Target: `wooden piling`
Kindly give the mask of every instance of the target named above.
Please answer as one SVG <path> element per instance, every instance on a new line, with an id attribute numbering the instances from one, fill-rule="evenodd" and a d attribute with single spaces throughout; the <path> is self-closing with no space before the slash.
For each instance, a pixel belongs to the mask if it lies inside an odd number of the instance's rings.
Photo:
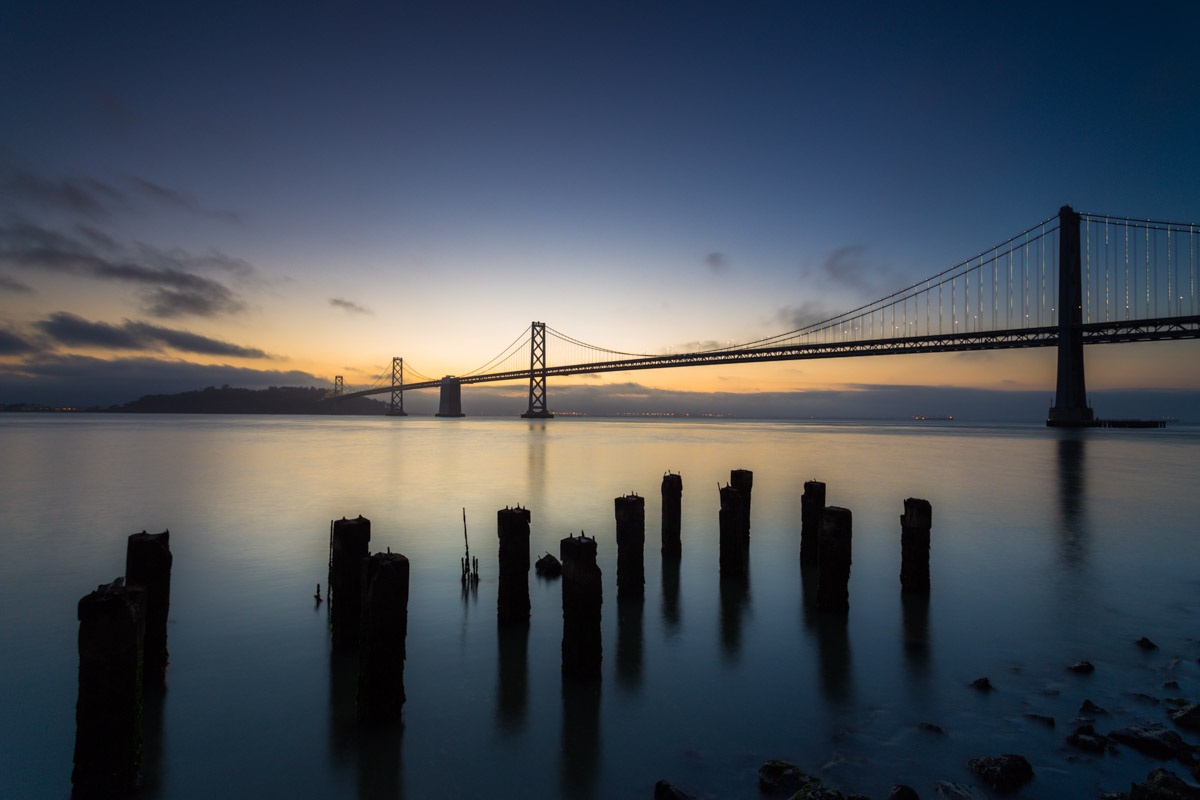
<path id="1" fill-rule="evenodd" d="M 907 497 L 904 501 L 904 512 L 901 517 L 901 538 L 902 562 L 900 579 L 903 593 L 930 594 L 930 573 L 929 569 L 932 510 L 928 500 Z"/>
<path id="2" fill-rule="evenodd" d="M 142 676 L 144 617 L 144 589 L 126 587 L 124 579 L 118 578 L 82 598 L 78 604 L 79 693 L 77 702 L 72 797 L 81 799 L 123 796 L 134 789 L 139 779 L 142 739 Z"/>
<path id="3" fill-rule="evenodd" d="M 145 588 L 146 610 L 144 629 L 144 650 L 143 681 L 146 686 L 163 684 L 168 661 L 167 630 L 169 610 L 171 569 L 173 559 L 169 545 L 169 531 L 151 535 L 145 531 L 128 536 L 127 544 L 125 580 L 127 585 L 138 585 Z"/>
<path id="4" fill-rule="evenodd" d="M 601 623 L 602 589 L 601 571 L 596 562 L 597 554 L 597 541 L 582 534 L 578 537 L 570 537 L 560 540 L 560 554 L 562 569 L 563 636 L 562 645 L 562 672 L 565 678 L 588 680 L 599 680 L 601 673 L 602 651 Z"/>
<path id="5" fill-rule="evenodd" d="M 662 510 L 661 552 L 670 555 L 677 555 L 681 553 L 681 498 L 683 487 L 681 474 L 668 473 L 663 477 L 661 486 Z"/>
<path id="6" fill-rule="evenodd" d="M 617 599 L 630 598 L 644 599 L 644 583 L 645 506 L 644 498 L 635 494 L 614 498 L 614 509 L 616 524 L 617 562 Z"/>
<path id="7" fill-rule="evenodd" d="M 370 521 L 360 515 L 354 520 L 344 519 L 332 521 L 331 530 L 330 561 L 328 583 L 329 609 L 334 647 L 345 649 L 357 647 L 361 622 L 361 611 L 363 588 L 364 561 L 369 555 Z"/>
<path id="8" fill-rule="evenodd" d="M 845 611 L 849 610 L 848 587 L 851 564 L 852 517 L 851 510 L 830 505 L 825 510 L 822 517 L 819 536 L 817 606 L 823 611 Z"/>
<path id="9" fill-rule="evenodd" d="M 801 564 L 814 565 L 818 564 L 818 544 L 821 518 L 825 508 L 826 496 L 826 484 L 820 481 L 812 480 L 805 482 L 801 502 L 801 529 L 800 560 Z"/>
<path id="10" fill-rule="evenodd" d="M 519 507 L 497 510 L 497 527 L 499 543 L 498 570 L 497 618 L 500 625 L 528 625 L 530 617 L 530 603 L 528 577 L 530 562 L 530 510 Z"/>
<path id="11" fill-rule="evenodd" d="M 719 541 L 720 575 L 725 576 L 740 576 L 748 573 L 748 540 L 744 535 L 741 493 L 732 486 L 720 487 Z"/>
<path id="12" fill-rule="evenodd" d="M 733 469 L 730 474 L 730 486 L 737 490 L 741 498 L 741 525 L 743 529 L 743 535 L 748 547 L 749 539 L 751 512 L 751 500 L 753 481 L 753 472 L 745 469 Z"/>
<path id="13" fill-rule="evenodd" d="M 409 560 L 400 553 L 374 553 L 366 561 L 363 598 L 357 703 L 357 716 L 363 723 L 385 723 L 399 720 L 406 697 L 404 685 L 404 665 L 406 654 L 407 612 L 410 570 Z"/>

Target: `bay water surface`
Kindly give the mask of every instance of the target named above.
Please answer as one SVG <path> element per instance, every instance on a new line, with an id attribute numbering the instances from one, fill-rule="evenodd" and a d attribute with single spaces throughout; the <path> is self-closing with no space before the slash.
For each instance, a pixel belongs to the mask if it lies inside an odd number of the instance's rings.
<path id="1" fill-rule="evenodd" d="M 1023 753 L 1037 774 L 1019 797 L 1092 797 L 1142 779 L 1158 763 L 1127 749 L 1101 756 L 1076 752 L 1064 742 L 1085 698 L 1107 709 L 1096 729 L 1167 720 L 1168 699 L 1200 696 L 1200 429 L 1054 431 L 1038 425 L 970 425 L 958 422 L 842 423 L 673 419 L 497 419 L 3 414 L 0 425 L 0 797 L 69 797 L 78 670 L 76 604 L 88 592 L 122 574 L 128 534 L 169 529 L 174 557 L 166 692 L 146 696 L 143 798 L 293 798 L 652 797 L 655 780 L 666 779 L 702 797 L 757 797 L 757 766 L 773 757 L 791 761 L 836 787 L 881 798 L 898 782 L 932 798 L 935 780 L 974 783 L 966 762 L 974 756 Z M 330 519 L 361 515 L 372 520 L 372 551 L 404 552 L 412 564 L 403 726 L 362 731 L 354 722 L 355 659 L 331 653 L 326 608 L 311 597 L 326 580 Z M 565 684 L 560 674 L 561 584 L 529 575 L 532 615 L 527 634 L 498 631 L 496 623 L 496 510 L 518 504 L 531 510 L 533 559 L 579 531 L 597 537 L 604 580 L 602 681 L 596 688 Z M 854 513 L 849 616 L 831 619 L 808 607 L 798 560 L 802 485 L 811 478 L 827 483 L 827 500 Z M 718 580 L 718 489 L 738 467 L 754 471 L 749 582 L 735 589 Z M 645 602 L 617 604 L 614 498 L 634 491 L 646 498 Z M 907 496 L 932 502 L 931 594 L 927 604 L 900 596 L 900 514 Z M 660 558 L 660 482 L 667 469 L 683 474 L 683 554 L 677 566 Z M 462 587 L 463 508 L 481 579 L 474 590 Z M 1082 658 L 1097 666 L 1090 676 L 1065 669 Z M 968 684 L 985 675 L 996 691 L 981 694 Z M 1145 635 L 1159 646 L 1148 652 L 1133 643 Z"/>

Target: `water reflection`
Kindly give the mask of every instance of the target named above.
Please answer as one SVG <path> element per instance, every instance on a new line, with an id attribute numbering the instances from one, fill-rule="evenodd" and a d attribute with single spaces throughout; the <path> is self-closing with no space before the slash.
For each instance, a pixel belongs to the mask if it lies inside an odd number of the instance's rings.
<path id="1" fill-rule="evenodd" d="M 815 635 L 818 652 L 819 667 L 823 697 L 832 708 L 842 708 L 853 700 L 853 690 L 851 678 L 851 651 L 848 633 L 848 613 L 841 611 L 830 611 L 818 609 L 816 602 L 818 571 L 815 566 L 805 565 L 801 567 L 802 603 L 804 626 L 809 633 Z"/>
<path id="2" fill-rule="evenodd" d="M 502 734 L 518 733 L 524 724 L 528 698 L 528 649 L 529 625 L 498 627 L 497 723 Z"/>
<path id="3" fill-rule="evenodd" d="M 357 779 L 357 797 L 361 800 L 390 800 L 403 796 L 402 742 L 403 725 L 398 723 L 362 728 L 356 720 L 356 699 L 358 672 L 358 653 L 331 650 L 330 656 L 329 715 L 331 760 L 335 767 L 346 767 L 352 760 Z"/>
<path id="4" fill-rule="evenodd" d="M 750 576 L 748 566 L 745 575 L 733 574 L 720 575 L 720 628 L 722 648 L 725 655 L 729 660 L 736 660 L 741 644 L 742 625 L 744 616 L 750 608 Z"/>
<path id="5" fill-rule="evenodd" d="M 929 667 L 930 636 L 929 631 L 929 612 L 930 596 L 922 593 L 902 592 L 900 596 L 902 607 L 903 641 L 906 669 L 910 680 L 916 688 L 924 687 L 928 682 L 930 672 Z"/>
<path id="6" fill-rule="evenodd" d="M 644 600 L 640 598 L 617 598 L 617 627 L 616 668 L 618 684 L 626 689 L 637 689 L 641 683 L 643 660 L 643 622 Z"/>
<path id="7" fill-rule="evenodd" d="M 600 716 L 601 682 L 563 678 L 562 687 L 563 709 L 561 743 L 560 784 L 560 796 L 566 798 L 592 798 L 595 794 L 595 787 L 600 765 Z"/>
<path id="8" fill-rule="evenodd" d="M 1059 434 L 1056 445 L 1057 449 L 1058 496 L 1060 539 L 1060 557 L 1064 566 L 1071 570 L 1081 567 L 1086 558 L 1086 526 L 1084 516 L 1086 475 L 1085 471 L 1086 431 L 1081 429 L 1057 429 Z"/>
<path id="9" fill-rule="evenodd" d="M 678 634 L 681 621 L 680 598 L 680 554 L 674 554 L 662 553 L 662 597 L 661 616 L 665 624 L 666 631 L 670 637 Z"/>

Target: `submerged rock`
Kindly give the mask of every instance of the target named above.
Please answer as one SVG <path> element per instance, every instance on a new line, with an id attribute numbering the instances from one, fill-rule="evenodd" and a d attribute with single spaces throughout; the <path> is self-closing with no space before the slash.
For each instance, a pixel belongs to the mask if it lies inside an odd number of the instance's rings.
<path id="1" fill-rule="evenodd" d="M 1195 731 L 1200 731 L 1200 704 L 1191 703 L 1169 712 L 1169 716 L 1176 725 L 1186 730 Z"/>
<path id="2" fill-rule="evenodd" d="M 1055 719 L 1049 716 L 1033 713 L 1026 713 L 1023 715 L 1025 718 L 1051 728 L 1055 727 Z"/>
<path id="3" fill-rule="evenodd" d="M 933 723 L 927 722 L 919 722 L 917 726 L 920 730 L 933 734 L 943 736 L 947 735 L 945 730 L 941 727 Z"/>
<path id="4" fill-rule="evenodd" d="M 970 683 L 970 687 L 983 692 L 991 692 L 994 688 L 987 677 L 981 677 Z"/>
<path id="5" fill-rule="evenodd" d="M 1090 715 L 1108 715 L 1108 712 L 1103 708 L 1097 705 L 1089 699 L 1085 699 L 1079 709 L 1079 714 Z"/>
<path id="6" fill-rule="evenodd" d="M 1029 761 L 1019 754 L 1006 754 L 993 757 L 974 758 L 969 761 L 970 768 L 979 778 L 995 789 L 1001 791 L 1013 791 L 1033 779 L 1034 773 Z"/>
<path id="7" fill-rule="evenodd" d="M 935 784 L 935 790 L 939 800 L 987 800 L 984 796 L 972 786 L 960 783 L 944 781 L 940 781 Z"/>
<path id="8" fill-rule="evenodd" d="M 1160 725 L 1155 724 L 1146 726 L 1130 726 L 1113 731 L 1109 734 L 1110 738 L 1152 758 L 1180 760 L 1184 764 L 1192 764 L 1195 760 L 1194 754 L 1195 748 L 1188 744 L 1176 733 Z"/>
<path id="9" fill-rule="evenodd" d="M 816 782 L 816 778 L 807 774 L 794 765 L 781 760 L 772 760 L 764 763 L 759 769 L 758 773 L 760 790 L 765 793 L 791 796 L 809 783 Z"/>
<path id="10" fill-rule="evenodd" d="M 1083 660 L 1084 661 L 1079 661 L 1067 667 L 1069 671 L 1079 674 L 1092 674 L 1095 670 L 1094 665 L 1090 662 Z"/>
<path id="11" fill-rule="evenodd" d="M 656 783 L 654 793 L 654 800 L 695 800 L 694 796 L 682 790 L 668 781 L 661 780 Z"/>
<path id="12" fill-rule="evenodd" d="M 899 784 L 892 786 L 891 790 L 887 797 L 887 800 L 920 800 L 916 791 L 907 785 Z"/>
<path id="13" fill-rule="evenodd" d="M 1158 649 L 1158 646 L 1154 642 L 1143 636 L 1134 643 L 1141 649 L 1149 651 Z"/>
<path id="14" fill-rule="evenodd" d="M 1085 724 L 1077 727 L 1067 738 L 1067 742 L 1072 746 L 1088 752 L 1103 753 L 1111 744 L 1110 740 L 1103 735 L 1096 732 L 1091 724 Z"/>
<path id="15" fill-rule="evenodd" d="M 1127 796 L 1131 800 L 1200 800 L 1200 788 L 1186 782 L 1174 772 L 1161 768 L 1156 768 L 1149 773 L 1145 782 L 1141 784 L 1133 784 Z"/>

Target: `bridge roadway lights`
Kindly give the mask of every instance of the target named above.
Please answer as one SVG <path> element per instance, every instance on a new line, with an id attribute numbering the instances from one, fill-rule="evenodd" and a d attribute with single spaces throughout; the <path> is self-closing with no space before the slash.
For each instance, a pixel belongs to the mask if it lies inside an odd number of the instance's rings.
<path id="1" fill-rule="evenodd" d="M 550 419 L 554 418 L 554 414 L 551 412 L 545 409 L 537 411 L 526 411 L 521 413 L 520 417 L 524 419 Z"/>
<path id="2" fill-rule="evenodd" d="M 441 380 L 439 410 L 435 416 L 451 418 L 464 417 L 461 404 L 461 381 L 454 377 L 446 376 Z"/>

